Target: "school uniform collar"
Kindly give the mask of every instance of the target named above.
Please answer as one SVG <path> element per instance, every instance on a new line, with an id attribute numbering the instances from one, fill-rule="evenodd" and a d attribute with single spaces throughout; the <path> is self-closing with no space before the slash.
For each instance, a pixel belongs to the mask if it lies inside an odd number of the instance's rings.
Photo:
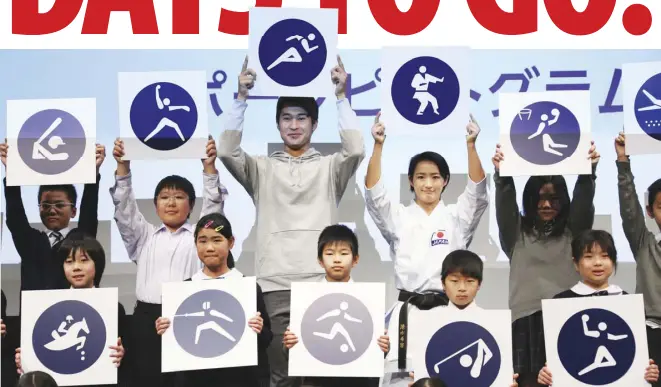
<path id="1" fill-rule="evenodd" d="M 619 286 L 615 285 L 609 285 L 608 288 L 600 290 L 596 290 L 586 284 L 582 282 L 578 282 L 575 286 L 571 288 L 571 292 L 572 291 L 577 294 L 582 296 L 595 295 L 619 295 L 623 294 L 623 290 Z"/>
<path id="2" fill-rule="evenodd" d="M 326 276 L 325 274 L 322 278 L 321 282 L 329 283 L 331 282 L 327 280 Z M 354 283 L 353 278 L 350 277 L 348 281 L 348 283 Z"/>
<path id="3" fill-rule="evenodd" d="M 73 288 L 73 287 L 71 284 L 70 289 L 75 289 L 77 288 Z M 95 289 L 96 287 L 97 286 L 93 286 L 92 289 Z M 91 289 L 89 288 L 82 288 L 85 289 Z"/>
<path id="4" fill-rule="evenodd" d="M 466 310 L 481 309 L 477 304 L 475 300 L 472 302 L 464 308 L 462 309 L 458 308 L 455 304 L 450 301 L 449 302 L 447 307 L 450 309 L 459 310 Z"/>
<path id="5" fill-rule="evenodd" d="M 213 279 L 219 279 L 228 278 L 243 277 L 243 274 L 239 271 L 235 268 L 231 269 L 226 273 L 218 277 L 210 277 L 205 274 L 202 269 L 194 274 L 191 278 L 192 281 L 204 280 Z"/>
<path id="6" fill-rule="evenodd" d="M 182 230 L 189 232 L 193 232 L 193 227 L 190 223 L 186 222 L 180 228 L 176 230 L 173 234 L 177 234 L 181 232 L 182 232 Z M 154 232 L 154 234 L 167 230 L 167 227 L 163 224 L 161 224 Z"/>
<path id="7" fill-rule="evenodd" d="M 47 234 L 50 238 L 53 234 L 57 235 L 59 233 L 62 237 L 62 239 L 66 237 L 71 230 L 71 228 L 70 227 L 66 227 L 57 231 L 51 230 L 47 230 Z"/>

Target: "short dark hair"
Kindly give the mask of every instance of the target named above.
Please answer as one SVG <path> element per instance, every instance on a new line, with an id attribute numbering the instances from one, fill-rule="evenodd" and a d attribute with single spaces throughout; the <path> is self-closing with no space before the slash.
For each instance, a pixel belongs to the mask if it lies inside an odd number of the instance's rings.
<path id="1" fill-rule="evenodd" d="M 106 262 L 106 258 L 104 250 L 102 246 L 98 240 L 84 233 L 80 229 L 76 228 L 69 232 L 62 242 L 56 253 L 58 261 L 61 262 L 62 271 L 64 263 L 70 255 L 75 255 L 79 249 L 82 251 L 94 262 L 95 268 L 94 286 L 99 287 L 104 271 Z"/>
<path id="2" fill-rule="evenodd" d="M 46 373 L 41 371 L 32 371 L 24 374 L 18 379 L 17 387 L 59 387 L 53 377 Z"/>
<path id="3" fill-rule="evenodd" d="M 649 186 L 647 192 L 648 190 L 648 206 L 651 212 L 653 209 L 654 203 L 658 194 L 661 193 L 661 179 L 658 179 Z"/>
<path id="4" fill-rule="evenodd" d="M 206 228 L 210 228 L 215 229 L 220 228 L 217 232 L 227 239 L 233 238 L 232 226 L 228 219 L 220 213 L 211 213 L 200 218 L 195 227 L 194 236 L 195 243 L 197 241 L 197 237 L 201 229 Z M 235 267 L 235 262 L 231 251 L 228 251 L 227 266 L 231 269 Z"/>
<path id="5" fill-rule="evenodd" d="M 339 224 L 328 226 L 320 233 L 318 240 L 318 259 L 322 259 L 323 255 L 323 252 L 327 246 L 331 244 L 344 243 L 348 244 L 354 257 L 358 255 L 358 240 L 354 232 L 349 227 Z"/>
<path id="6" fill-rule="evenodd" d="M 453 251 L 447 255 L 443 262 L 442 266 L 441 277 L 443 283 L 449 275 L 456 274 L 460 274 L 466 277 L 475 278 L 481 285 L 483 278 L 483 261 L 478 255 L 471 251 L 467 250 L 460 250 L 462 249 Z"/>
<path id="7" fill-rule="evenodd" d="M 186 193 L 189 198 L 189 204 L 192 212 L 195 202 L 196 196 L 194 187 L 191 182 L 187 179 L 181 176 L 177 175 L 171 175 L 162 179 L 157 185 L 154 192 L 154 204 L 157 204 L 157 199 L 161 192 L 165 189 L 169 189 L 180 190 Z"/>
<path id="8" fill-rule="evenodd" d="M 75 209 L 77 205 L 77 192 L 74 186 L 70 184 L 65 185 L 43 185 L 39 186 L 38 195 L 38 203 L 42 202 L 41 201 L 42 195 L 45 192 L 61 192 L 65 193 L 68 199 L 73 205 Z"/>
<path id="9" fill-rule="evenodd" d="M 278 100 L 276 110 L 276 123 L 279 123 L 280 116 L 283 109 L 287 107 L 299 107 L 306 111 L 306 112 L 311 119 L 313 124 L 317 123 L 319 114 L 319 108 L 317 103 L 315 99 L 311 97 L 280 97 Z"/>
<path id="10" fill-rule="evenodd" d="M 571 244 L 573 260 L 577 263 L 579 262 L 585 252 L 592 252 L 592 250 L 595 245 L 599 246 L 601 250 L 607 254 L 615 267 L 617 264 L 617 253 L 614 240 L 611 234 L 603 230 L 586 230 L 573 239 Z"/>
<path id="11" fill-rule="evenodd" d="M 554 187 L 556 197 L 558 201 L 559 209 L 549 236 L 557 237 L 563 235 L 568 225 L 569 221 L 570 205 L 571 203 L 566 182 L 562 175 L 555 175 L 553 176 L 533 176 L 529 178 L 526 184 L 522 195 L 523 207 L 523 212 L 521 220 L 521 226 L 523 231 L 528 234 L 532 234 L 539 219 L 538 209 L 540 198 L 540 191 L 545 185 L 550 184 Z"/>
<path id="12" fill-rule="evenodd" d="M 444 381 L 439 378 L 435 377 L 428 377 L 426 378 L 422 378 L 418 380 L 414 383 L 413 382 L 412 387 L 447 387 L 447 385 Z"/>
<path id="13" fill-rule="evenodd" d="M 419 163 L 424 161 L 428 161 L 434 163 L 438 168 L 441 176 L 448 184 L 450 179 L 450 172 L 448 164 L 446 160 L 439 154 L 435 152 L 430 151 L 426 151 L 418 154 L 414 156 L 410 159 L 408 171 L 408 177 L 409 181 L 413 180 L 416 168 Z M 414 190 L 412 186 L 409 187 L 412 193 Z M 446 184 L 442 192 L 445 190 Z"/>

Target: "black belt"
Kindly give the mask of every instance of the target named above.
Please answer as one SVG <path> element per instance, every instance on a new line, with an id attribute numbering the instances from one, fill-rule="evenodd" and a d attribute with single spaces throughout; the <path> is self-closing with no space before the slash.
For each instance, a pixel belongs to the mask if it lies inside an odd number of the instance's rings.
<path id="1" fill-rule="evenodd" d="M 408 304 L 411 304 L 421 310 L 428 310 L 438 306 L 448 305 L 449 300 L 444 293 L 430 293 L 418 294 L 400 290 L 398 300 L 399 301 L 403 302 L 399 314 L 399 337 L 398 360 L 398 368 L 404 370 L 406 367 L 407 342 L 408 320 Z"/>

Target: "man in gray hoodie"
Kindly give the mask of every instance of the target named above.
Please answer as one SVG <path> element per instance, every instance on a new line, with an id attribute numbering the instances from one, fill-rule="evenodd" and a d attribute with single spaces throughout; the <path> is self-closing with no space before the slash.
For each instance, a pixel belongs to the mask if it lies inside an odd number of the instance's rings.
<path id="1" fill-rule="evenodd" d="M 227 169 L 248 192 L 256 206 L 257 243 L 255 268 L 257 279 L 264 293 L 264 298 L 271 321 L 274 337 L 268 353 L 271 370 L 271 387 L 293 386 L 299 383 L 296 379 L 287 377 L 288 364 L 283 350 L 282 339 L 289 322 L 290 312 L 290 291 L 292 282 L 321 280 L 325 273 L 316 260 L 318 236 L 326 226 L 337 223 L 337 208 L 347 186 L 365 156 L 365 147 L 357 116 L 346 98 L 347 74 L 339 56 L 338 65 L 330 72 L 337 99 L 338 123 L 342 149 L 335 154 L 323 156 L 311 146 L 311 137 L 318 125 L 318 107 L 314 98 L 283 97 L 278 100 L 276 112 L 276 123 L 285 148 L 268 156 L 249 156 L 240 146 L 249 91 L 253 87 L 257 76 L 254 70 L 248 68 L 246 58 L 239 79 L 238 96 L 228 113 L 226 128 L 219 141 L 219 157 Z"/>

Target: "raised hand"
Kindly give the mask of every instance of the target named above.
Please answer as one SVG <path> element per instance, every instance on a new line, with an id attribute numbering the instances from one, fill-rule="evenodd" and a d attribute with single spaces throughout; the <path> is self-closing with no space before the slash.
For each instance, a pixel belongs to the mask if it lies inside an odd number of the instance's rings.
<path id="1" fill-rule="evenodd" d="M 385 132 L 385 125 L 381 122 L 380 121 L 381 112 L 379 112 L 376 116 L 374 122 L 374 124 L 371 130 L 372 135 L 376 144 L 383 144 L 385 140 L 386 137 Z"/>
<path id="2" fill-rule="evenodd" d="M 615 148 L 617 159 L 621 160 L 626 159 L 626 138 L 624 132 L 620 132 L 618 136 L 615 140 Z M 0 156 L 1 154 L 1 147 L 0 149 Z"/>
<path id="3" fill-rule="evenodd" d="M 217 170 L 215 166 L 215 162 L 217 157 L 217 152 L 216 143 L 212 136 L 208 135 L 208 141 L 206 147 L 206 158 L 201 160 L 203 164 L 205 173 L 212 174 L 217 174 Z"/>
<path id="4" fill-rule="evenodd" d="M 470 121 L 467 126 L 466 129 L 467 134 L 466 135 L 466 139 L 467 143 L 475 143 L 476 140 L 481 130 L 477 122 L 474 118 L 472 114 L 470 114 Z"/>
<path id="5" fill-rule="evenodd" d="M 343 63 L 339 54 L 337 57 L 338 65 L 334 67 L 331 71 L 331 79 L 335 87 L 335 94 L 338 100 L 344 99 L 346 96 L 346 87 L 348 76 Z"/>
<path id="6" fill-rule="evenodd" d="M 119 163 L 117 164 L 129 162 L 122 159 L 125 155 L 124 148 L 124 143 L 122 139 L 117 138 L 114 143 L 113 152 L 113 156 L 117 163 Z"/>
<path id="7" fill-rule="evenodd" d="M 104 145 L 100 144 L 96 144 L 96 164 L 97 174 L 99 171 L 101 166 L 105 159 L 106 155 L 106 150 Z"/>
<path id="8" fill-rule="evenodd" d="M 257 76 L 256 72 L 252 69 L 248 68 L 248 58 L 246 55 L 242 68 L 241 72 L 239 76 L 238 89 L 238 95 L 237 99 L 244 101 L 248 99 L 249 95 L 249 91 L 254 87 Z"/>
<path id="9" fill-rule="evenodd" d="M 116 175 L 120 176 L 124 176 L 128 175 L 130 168 L 130 161 L 126 160 L 123 160 L 124 155 L 125 156 L 123 140 L 117 138 L 114 143 L 113 152 L 113 156 L 117 163 Z"/>
<path id="10" fill-rule="evenodd" d="M 499 171 L 500 167 L 500 162 L 504 160 L 504 156 L 500 144 L 496 144 L 496 150 L 495 154 L 492 158 L 492 161 L 496 171 Z"/>

